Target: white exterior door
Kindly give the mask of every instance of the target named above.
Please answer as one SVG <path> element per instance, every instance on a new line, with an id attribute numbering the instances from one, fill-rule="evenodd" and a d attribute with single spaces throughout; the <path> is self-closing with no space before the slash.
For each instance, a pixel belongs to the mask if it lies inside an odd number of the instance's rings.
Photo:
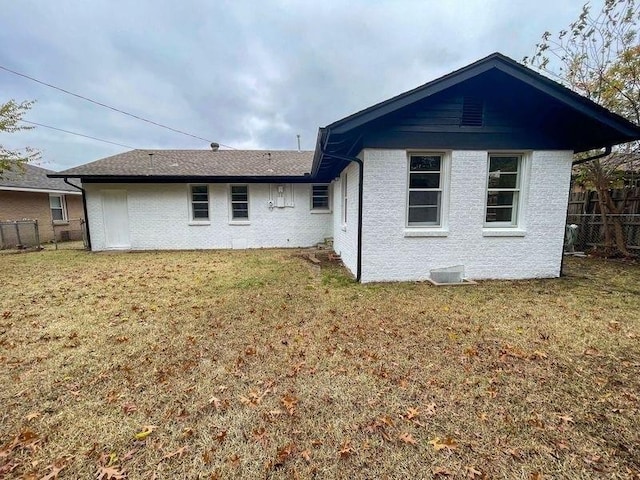
<path id="1" fill-rule="evenodd" d="M 127 197 L 127 190 L 102 190 L 103 216 L 103 222 L 105 233 L 105 248 L 110 249 L 127 249 L 131 247 L 130 242 Z"/>

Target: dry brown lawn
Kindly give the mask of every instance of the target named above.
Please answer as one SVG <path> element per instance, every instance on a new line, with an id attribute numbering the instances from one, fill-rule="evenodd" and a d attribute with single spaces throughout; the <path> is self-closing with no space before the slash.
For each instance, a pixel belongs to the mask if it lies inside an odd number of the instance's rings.
<path id="1" fill-rule="evenodd" d="M 291 250 L 127 253 L 99 254 L 62 250 L 0 256 L 0 478 L 142 479 L 151 478 L 638 478 L 640 474 L 640 266 L 592 259 L 569 259 L 565 278 L 516 282 L 492 281 L 469 287 L 437 287 L 418 283 L 355 285 L 341 268 L 328 263 L 316 268 Z"/>

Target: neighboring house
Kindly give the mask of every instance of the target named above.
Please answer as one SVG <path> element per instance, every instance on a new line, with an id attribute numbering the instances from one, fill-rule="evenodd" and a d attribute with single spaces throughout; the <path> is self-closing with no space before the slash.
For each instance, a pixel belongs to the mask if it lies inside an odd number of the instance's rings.
<path id="1" fill-rule="evenodd" d="M 40 238 L 41 242 L 53 241 L 55 235 L 58 240 L 67 239 L 78 236 L 77 232 L 80 227 L 79 219 L 84 218 L 81 192 L 67 184 L 62 179 L 50 178 L 46 175 L 56 172 L 25 163 L 22 168 L 18 167 L 10 171 L 1 172 L 0 181 L 0 221 L 37 220 Z"/>
<path id="2" fill-rule="evenodd" d="M 346 267 L 362 282 L 427 279 L 434 268 L 462 265 L 470 279 L 556 277 L 560 272 L 573 153 L 640 139 L 639 127 L 502 55 L 493 54 L 455 72 L 321 128 L 314 152 L 268 151 L 132 151 L 73 168 L 52 176 L 80 178 L 85 189 L 92 249 L 180 249 L 309 246 L 330 236 Z"/>

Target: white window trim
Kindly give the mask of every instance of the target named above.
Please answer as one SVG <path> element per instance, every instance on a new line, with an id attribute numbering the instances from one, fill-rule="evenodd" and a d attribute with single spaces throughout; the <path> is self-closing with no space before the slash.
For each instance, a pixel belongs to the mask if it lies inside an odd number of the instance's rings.
<path id="1" fill-rule="evenodd" d="M 526 211 L 525 207 L 527 203 L 531 160 L 530 162 L 531 153 L 520 151 L 492 151 L 487 153 L 485 185 L 483 220 L 483 236 L 490 237 L 506 236 L 507 237 L 523 237 L 526 233 Z M 503 222 L 487 222 L 486 219 L 488 204 L 490 159 L 492 157 L 509 156 L 519 156 L 520 160 L 517 183 L 518 195 L 518 199 L 514 207 L 516 211 L 516 217 L 515 222 L 511 223 Z"/>
<path id="2" fill-rule="evenodd" d="M 449 204 L 450 181 L 452 156 L 450 152 L 436 151 L 408 151 L 406 165 L 406 186 L 405 190 L 406 194 L 405 207 L 405 226 L 404 237 L 448 236 Z M 409 205 L 410 177 L 411 173 L 410 168 L 411 156 L 417 155 L 437 155 L 441 157 L 441 168 L 440 166 L 441 185 L 440 223 L 431 225 L 409 225 Z"/>
<path id="3" fill-rule="evenodd" d="M 58 225 L 69 224 L 68 217 L 66 199 L 64 194 L 49 194 L 49 203 L 50 213 L 53 224 Z M 60 202 L 62 213 L 62 220 L 54 220 L 52 213 L 53 208 L 51 204 L 51 198 L 58 197 L 60 198 Z"/>
<path id="4" fill-rule="evenodd" d="M 315 183 L 310 185 L 310 213 L 317 213 L 324 214 L 331 213 L 332 191 L 331 184 L 321 183 Z M 313 188 L 316 186 L 322 186 L 327 187 L 327 207 L 319 208 L 318 207 L 314 208 L 313 203 Z"/>
<path id="5" fill-rule="evenodd" d="M 342 229 L 346 231 L 347 226 L 348 222 L 348 186 L 348 175 L 345 170 L 341 178 L 341 215 Z"/>
<path id="6" fill-rule="evenodd" d="M 250 189 L 248 184 L 229 184 L 228 194 L 229 202 L 229 225 L 250 225 L 251 214 L 250 197 Z M 232 187 L 238 187 L 236 186 L 246 187 L 247 191 L 247 215 L 248 215 L 246 219 L 237 219 L 233 217 L 233 208 L 232 191 Z"/>
<path id="7" fill-rule="evenodd" d="M 197 183 L 193 184 L 188 184 L 187 187 L 188 207 L 189 215 L 189 220 L 188 225 L 197 226 L 203 226 L 210 225 L 211 223 L 212 210 L 211 205 L 211 190 L 209 184 L 204 184 Z M 196 186 L 203 186 L 207 187 L 208 211 L 209 218 L 205 220 L 194 219 L 193 212 L 192 188 Z"/>

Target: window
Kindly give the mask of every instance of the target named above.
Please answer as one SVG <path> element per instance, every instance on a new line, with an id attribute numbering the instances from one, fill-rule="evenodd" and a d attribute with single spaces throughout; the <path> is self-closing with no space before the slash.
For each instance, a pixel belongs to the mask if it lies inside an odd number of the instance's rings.
<path id="1" fill-rule="evenodd" d="M 515 227 L 518 223 L 518 205 L 520 200 L 522 160 L 522 155 L 506 154 L 489 154 L 486 213 L 485 222 L 486 226 L 497 227 Z"/>
<path id="2" fill-rule="evenodd" d="M 329 185 L 312 185 L 312 204 L 311 206 L 312 210 L 329 210 Z"/>
<path id="3" fill-rule="evenodd" d="M 341 186 L 342 198 L 342 221 L 343 225 L 347 225 L 347 215 L 348 195 L 348 191 L 347 187 L 348 187 L 347 173 L 345 171 L 343 178 Z"/>
<path id="4" fill-rule="evenodd" d="M 193 185 L 190 187 L 191 213 L 191 220 L 197 222 L 202 222 L 209 221 L 209 194 L 207 185 Z"/>
<path id="5" fill-rule="evenodd" d="M 444 178 L 443 159 L 443 154 L 411 154 L 409 160 L 409 183 L 407 217 L 407 226 L 441 226 L 442 218 L 442 207 Z"/>
<path id="6" fill-rule="evenodd" d="M 248 185 L 231 185 L 231 198 L 232 220 L 248 220 L 249 216 L 248 191 Z"/>
<path id="7" fill-rule="evenodd" d="M 64 195 L 49 195 L 51 215 L 53 222 L 67 222 L 67 217 L 66 204 Z"/>

